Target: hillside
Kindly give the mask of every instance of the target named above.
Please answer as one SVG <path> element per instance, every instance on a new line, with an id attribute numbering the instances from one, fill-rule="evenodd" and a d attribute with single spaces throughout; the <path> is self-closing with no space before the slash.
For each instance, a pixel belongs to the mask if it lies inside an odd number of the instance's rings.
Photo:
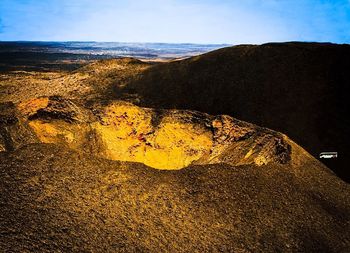
<path id="1" fill-rule="evenodd" d="M 106 104 L 91 104 L 87 107 L 67 98 L 55 96 L 35 98 L 18 104 L 8 103 L 1 104 L 0 125 L 0 181 L 0 225 L 1 229 L 0 248 L 5 251 L 76 252 L 88 251 L 101 252 L 191 252 L 196 251 L 253 252 L 341 252 L 350 248 L 350 187 L 304 150 L 283 134 L 223 115 L 213 116 L 198 112 L 174 110 L 156 110 L 138 107 L 124 101 L 111 101 Z"/>
<path id="2" fill-rule="evenodd" d="M 1 235 L 0 240 L 0 249 L 5 252 L 188 252 L 202 251 L 207 252 L 347 252 L 350 246 L 349 224 L 350 220 L 350 187 L 313 160 L 301 167 L 272 164 L 262 166 L 250 165 L 236 167 L 222 164 L 192 166 L 178 171 L 155 170 L 141 164 L 105 160 L 81 154 L 65 148 L 51 144 L 31 144 L 10 153 L 4 152 L 0 153 L 0 203 L 1 207 L 0 218 Z"/>
<path id="3" fill-rule="evenodd" d="M 349 100 L 345 91 L 350 82 L 350 77 L 348 71 L 350 67 L 350 45 L 345 45 L 310 43 L 271 43 L 259 46 L 251 45 L 244 45 L 221 49 L 199 56 L 184 60 L 156 65 L 148 69 L 122 89 L 116 89 L 115 94 L 119 97 L 132 94 L 139 99 L 139 105 L 160 108 L 192 109 L 212 114 L 227 114 L 231 116 L 285 133 L 316 157 L 323 151 L 338 151 L 340 157 L 335 161 L 323 161 L 344 180 L 350 181 L 350 173 L 348 169 L 349 159 L 347 155 L 349 148 L 348 139 L 349 133 Z"/>
<path id="4" fill-rule="evenodd" d="M 71 69 L 64 63 L 42 68 L 41 60 L 32 59 L 30 65 L 12 66 L 0 74 L 0 252 L 264 252 L 348 252 L 350 248 L 350 186 L 314 157 L 320 149 L 336 149 L 341 157 L 337 162 L 347 162 L 344 155 L 347 150 L 347 103 L 344 90 L 348 80 L 344 70 L 348 65 L 348 46 L 320 44 L 288 43 L 257 46 L 241 46 L 224 49 L 184 60 L 149 63 L 130 58 L 73 63 L 81 66 Z M 329 167 L 347 181 L 347 173 L 343 164 L 333 164 Z M 312 156 L 303 147 L 315 149 Z M 252 123 L 241 119 L 251 118 Z M 266 127 L 273 125 L 276 129 Z"/>

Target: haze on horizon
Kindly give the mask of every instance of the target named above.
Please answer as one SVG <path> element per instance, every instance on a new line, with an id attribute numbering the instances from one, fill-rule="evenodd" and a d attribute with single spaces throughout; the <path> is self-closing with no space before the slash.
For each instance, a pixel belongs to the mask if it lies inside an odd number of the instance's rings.
<path id="1" fill-rule="evenodd" d="M 341 43 L 350 43 L 350 0 L 329 1 L 325 0 L 248 0 L 244 1 L 232 0 L 144 0 L 137 1 L 115 0 L 96 1 L 92 0 L 54 0 L 50 1 L 34 0 L 0 0 L 0 41 L 15 41 L 19 40 L 36 41 L 111 41 L 134 42 L 203 43 L 219 43 L 236 44 L 249 43 L 258 44 L 274 41 L 311 41 Z"/>

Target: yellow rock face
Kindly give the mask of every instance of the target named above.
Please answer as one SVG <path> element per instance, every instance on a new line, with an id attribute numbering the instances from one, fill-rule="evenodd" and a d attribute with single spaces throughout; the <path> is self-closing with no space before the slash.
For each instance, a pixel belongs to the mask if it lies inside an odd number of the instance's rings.
<path id="1" fill-rule="evenodd" d="M 18 108 L 19 111 L 25 115 L 30 116 L 35 113 L 40 109 L 47 107 L 49 102 L 49 98 L 47 97 L 39 97 L 41 98 L 36 98 L 20 103 L 17 108 Z"/>
<path id="2" fill-rule="evenodd" d="M 77 124 L 72 124 L 62 121 L 50 121 L 50 122 L 39 120 L 34 120 L 29 122 L 29 126 L 34 130 L 38 138 L 44 143 L 58 143 L 63 144 L 71 148 L 76 149 L 80 149 L 84 144 L 88 128 L 88 127 L 82 124 L 81 125 Z"/>
<path id="3" fill-rule="evenodd" d="M 138 107 L 126 102 L 114 102 L 97 110 L 91 118 L 87 116 L 90 112 L 77 106 L 73 102 L 57 99 L 49 103 L 44 99 L 40 98 L 19 105 L 21 112 L 28 116 L 33 115 L 29 121 L 29 125 L 33 129 L 40 140 L 45 143 L 57 143 L 98 156 L 113 160 L 140 162 L 154 168 L 166 170 L 175 170 L 183 168 L 193 163 L 201 164 L 226 163 L 233 165 L 253 164 L 262 165 L 272 162 L 288 162 L 289 156 L 288 145 L 283 141 L 283 137 L 269 130 L 263 129 L 253 125 L 236 120 L 228 116 L 219 116 L 215 117 L 204 114 L 177 110 L 157 111 L 151 109 Z M 39 109 L 42 109 L 40 114 L 34 115 Z"/>
<path id="4" fill-rule="evenodd" d="M 160 168 L 170 168 L 177 169 L 185 167 L 206 155 L 208 155 L 213 144 L 211 133 L 202 129 L 195 129 L 195 126 L 190 124 L 172 123 L 166 123 L 160 125 L 159 129 L 155 133 L 152 139 L 153 143 L 152 147 L 147 148 L 144 164 L 154 167 L 155 164 Z"/>
<path id="5" fill-rule="evenodd" d="M 115 160 L 130 161 L 141 162 L 149 166 L 160 169 L 180 169 L 187 166 L 200 158 L 209 152 L 212 145 L 212 140 L 210 132 L 201 131 L 196 129 L 190 124 L 183 124 L 175 122 L 160 123 L 156 128 L 151 124 L 153 111 L 132 106 L 124 105 L 119 106 L 113 105 L 106 109 L 102 122 L 95 122 L 92 127 L 100 137 L 105 147 L 107 158 Z M 170 121 L 167 117 L 162 121 Z"/>

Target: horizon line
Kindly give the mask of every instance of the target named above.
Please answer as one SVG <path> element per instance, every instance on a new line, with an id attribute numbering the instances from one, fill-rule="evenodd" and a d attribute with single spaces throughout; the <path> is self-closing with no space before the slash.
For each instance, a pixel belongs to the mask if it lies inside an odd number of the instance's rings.
<path id="1" fill-rule="evenodd" d="M 73 42 L 74 43 L 81 43 L 79 42 L 86 43 L 116 43 L 135 44 L 182 44 L 201 45 L 237 45 L 239 44 L 225 43 L 211 43 L 185 42 L 155 42 L 157 41 L 151 42 L 149 41 L 145 42 L 141 41 L 135 42 L 128 41 L 130 42 L 124 41 L 97 41 L 91 40 L 93 41 L 87 40 L 88 41 L 74 40 L 1 40 L 0 38 L 0 42 L 46 42 L 69 43 Z"/>
<path id="2" fill-rule="evenodd" d="M 143 42 L 141 41 L 137 42 L 133 41 L 135 42 L 128 41 L 130 42 L 122 41 L 101 41 L 89 40 L 85 41 L 77 40 L 1 40 L 0 38 L 0 43 L 4 42 L 5 43 L 24 43 L 28 42 L 31 43 L 35 42 L 54 43 L 114 43 L 137 44 L 163 44 L 194 45 L 200 45 L 223 46 L 228 46 L 251 45 L 259 45 L 279 43 L 310 43 L 327 44 L 346 45 L 350 45 L 350 43 L 342 43 L 327 41 L 308 41 L 298 40 L 276 41 L 271 41 L 260 43 L 241 43 L 237 44 L 227 43 L 212 43 L 184 42 L 149 42 L 151 41 Z"/>

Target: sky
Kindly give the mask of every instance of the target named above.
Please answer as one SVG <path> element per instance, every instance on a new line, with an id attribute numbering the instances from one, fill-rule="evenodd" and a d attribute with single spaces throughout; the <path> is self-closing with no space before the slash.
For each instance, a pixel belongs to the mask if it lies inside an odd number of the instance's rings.
<path id="1" fill-rule="evenodd" d="M 261 44 L 267 42 L 292 41 L 309 41 L 343 43 L 350 43 L 350 0 L 204 0 L 61 0 L 0 0 L 0 41 L 15 41 L 19 40 L 34 41 L 102 41 L 125 42 L 149 42 L 226 44 Z"/>

